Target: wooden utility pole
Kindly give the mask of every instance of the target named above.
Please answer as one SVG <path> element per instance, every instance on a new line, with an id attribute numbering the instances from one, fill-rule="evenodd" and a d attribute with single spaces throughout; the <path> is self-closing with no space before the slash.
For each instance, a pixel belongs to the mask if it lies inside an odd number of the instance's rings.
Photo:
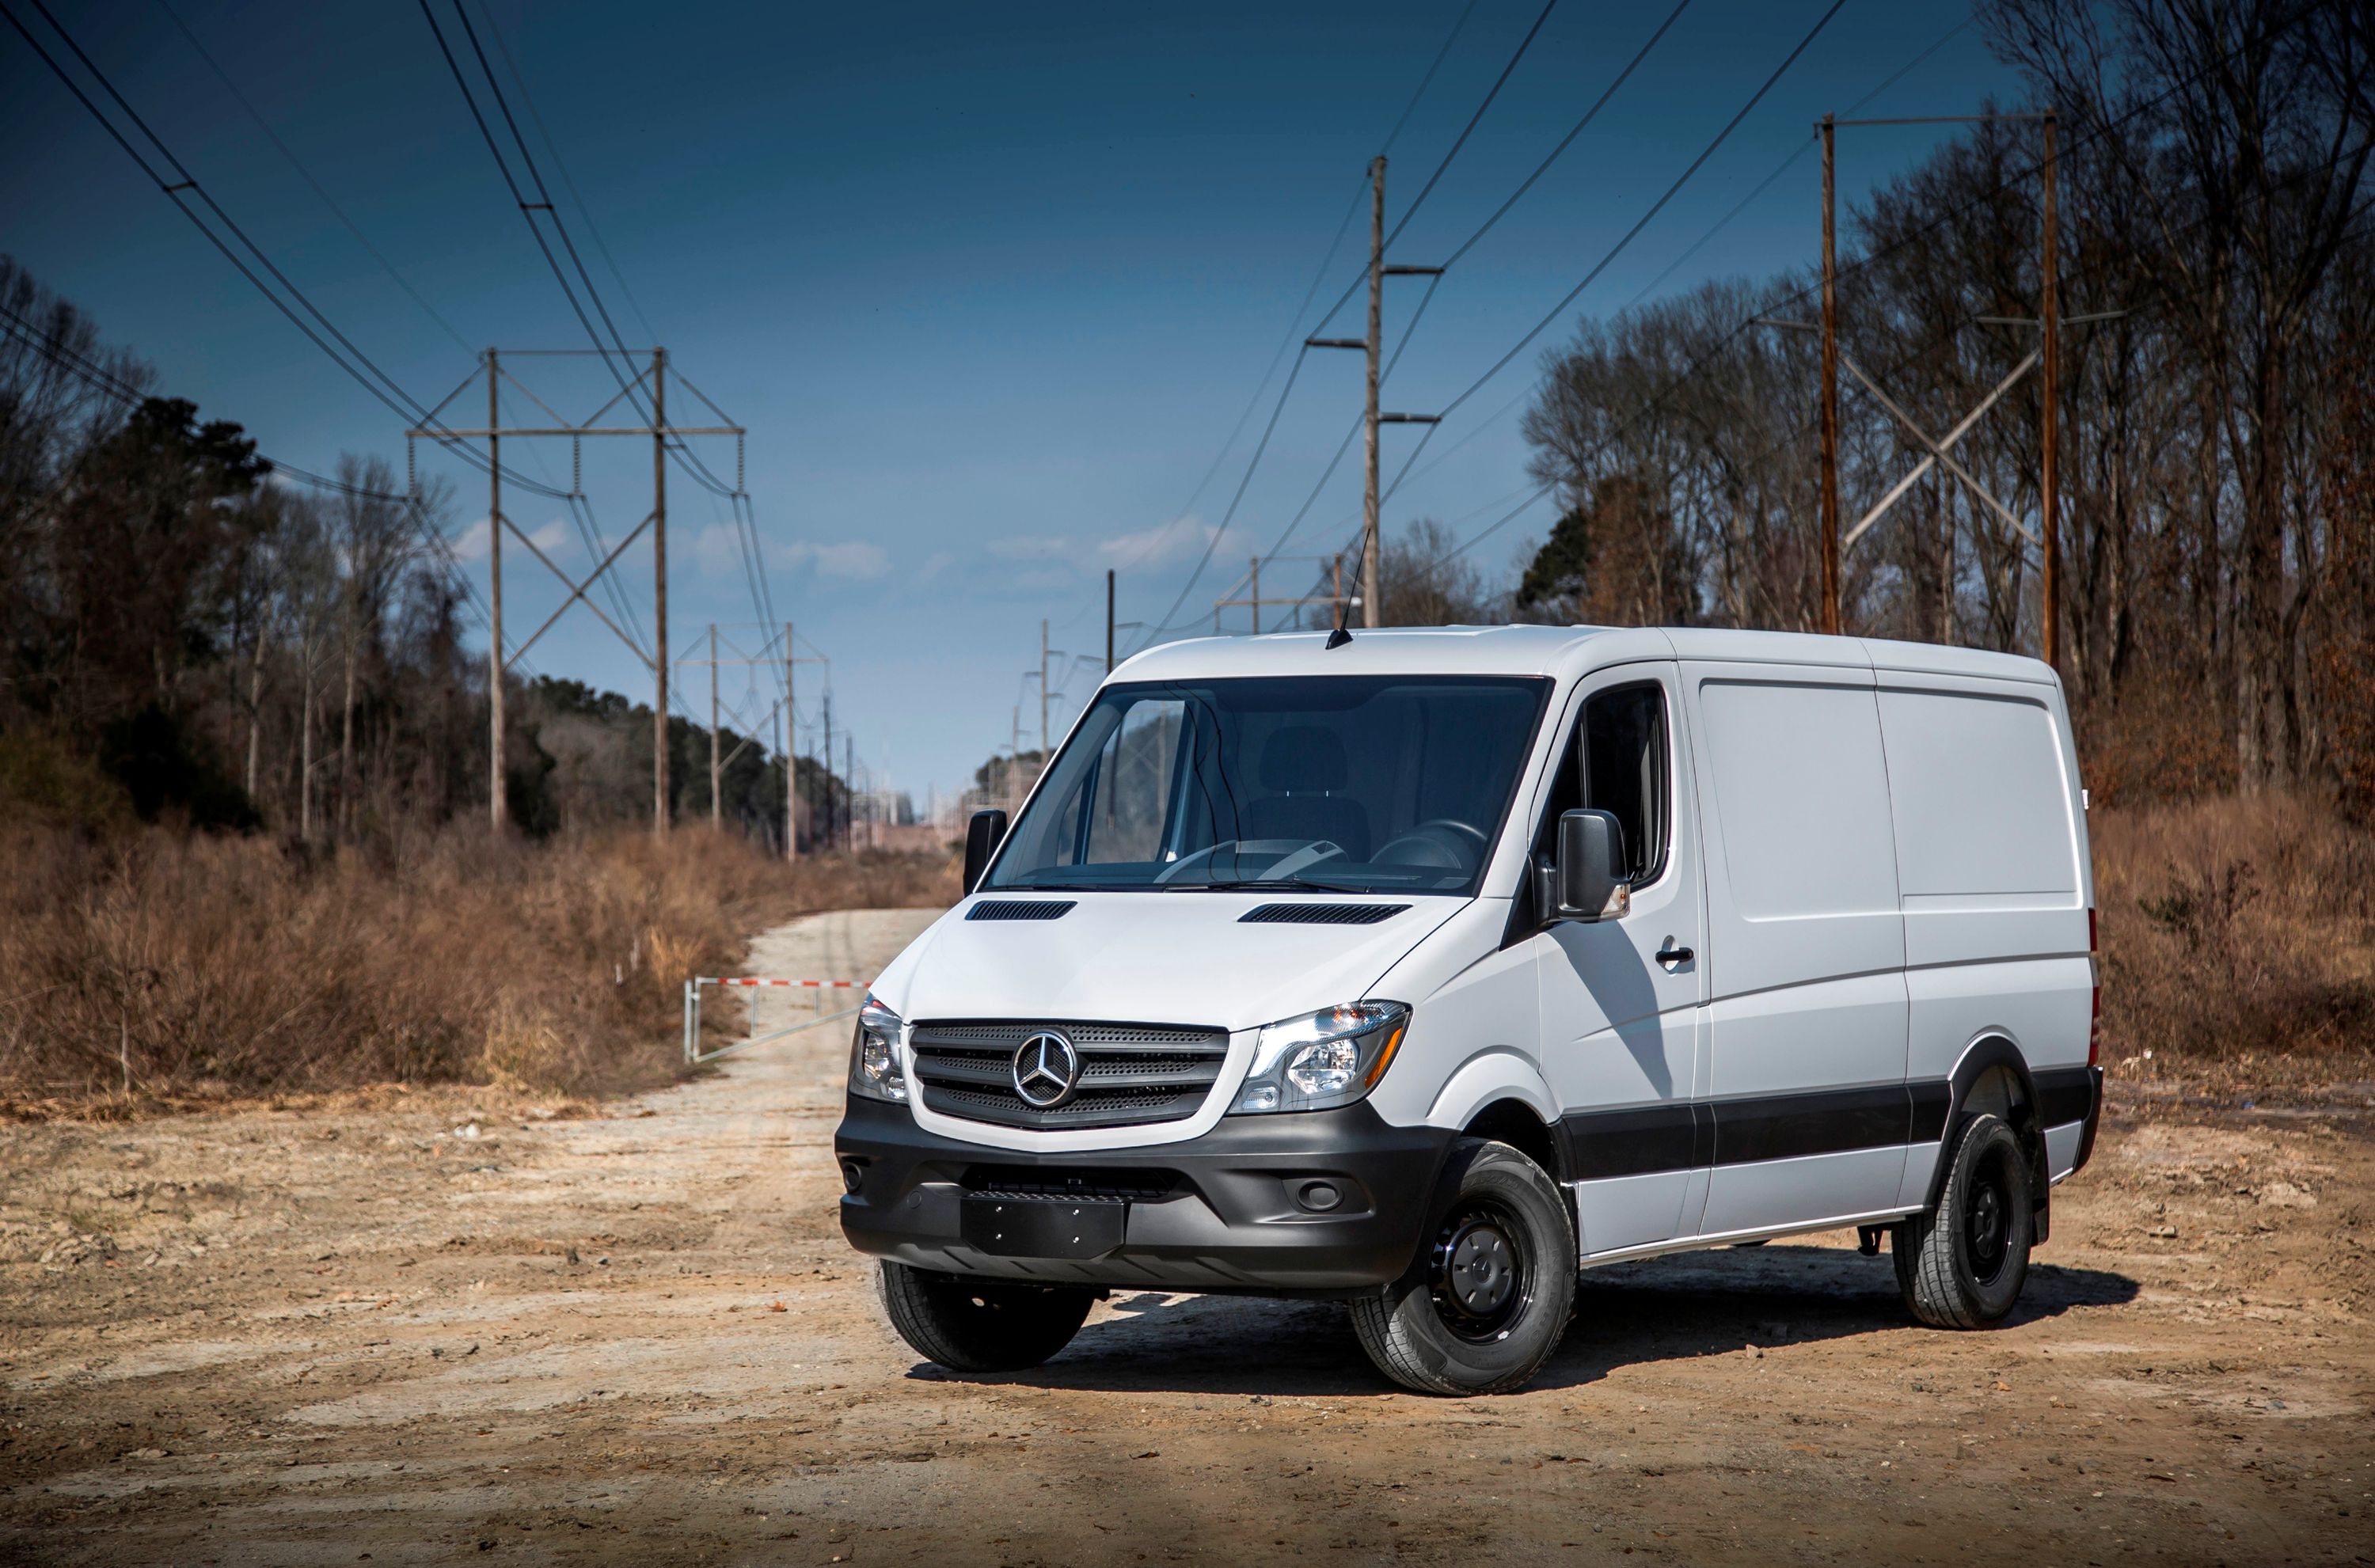
<path id="1" fill-rule="evenodd" d="M 1384 185 L 1387 159 L 1381 154 L 1371 161 L 1372 211 L 1367 328 L 1364 338 L 1306 338 L 1306 348 L 1364 349 L 1366 362 L 1365 410 L 1365 494 L 1360 588 L 1365 627 L 1382 625 L 1379 445 L 1380 424 L 1435 424 L 1440 416 L 1380 412 L 1382 280 L 1390 276 L 1440 276 L 1440 266 L 1384 265 Z"/>
<path id="2" fill-rule="evenodd" d="M 784 622 L 784 860 L 798 860 L 800 855 L 800 712 L 791 701 L 791 679 L 796 663 L 791 653 L 791 622 Z"/>
<path id="3" fill-rule="evenodd" d="M 713 622 L 709 628 L 710 711 L 709 734 L 710 761 L 709 765 L 713 830 L 722 828 L 721 761 L 718 725 L 718 662 L 716 624 Z"/>
<path id="4" fill-rule="evenodd" d="M 1250 589 L 1251 628 L 1253 635 L 1258 635 L 1260 631 L 1260 597 L 1259 576 L 1260 560 L 1258 556 L 1251 559 L 1249 570 Z"/>
<path id="5" fill-rule="evenodd" d="M 1042 646 L 1039 671 L 1039 715 L 1041 768 L 1045 769 L 1048 749 L 1049 705 L 1047 678 L 1049 624 L 1047 619 L 1042 619 Z"/>
<path id="6" fill-rule="evenodd" d="M 1363 575 L 1364 627 L 1380 626 L 1380 538 L 1379 416 L 1384 188 L 1387 159 L 1381 154 L 1372 161 L 1372 242 L 1368 280 L 1365 393 Z"/>
<path id="7" fill-rule="evenodd" d="M 833 774 L 832 767 L 833 754 L 833 730 L 830 686 L 821 698 L 823 743 L 822 753 L 826 774 L 823 784 L 823 821 L 819 842 L 828 849 L 833 848 L 835 816 L 835 807 L 833 795 Z"/>
<path id="8" fill-rule="evenodd" d="M 2058 670 L 2061 606 L 2058 480 L 2059 328 L 2057 197 L 2057 116 L 2050 109 L 2043 117 L 2044 140 L 2040 296 L 2042 381 L 2040 488 L 2042 579 L 2041 657 Z"/>
<path id="9" fill-rule="evenodd" d="M 797 711 L 794 701 L 796 666 L 793 624 L 787 621 L 783 628 L 785 679 L 785 744 L 782 750 L 786 774 L 786 796 L 785 812 L 786 858 L 788 863 L 798 860 L 797 826 Z"/>
<path id="10" fill-rule="evenodd" d="M 490 493 L 489 535 L 490 555 L 490 643 L 489 660 L 490 765 L 490 824 L 501 831 L 507 816 L 504 767 L 505 718 L 503 694 L 505 660 L 503 650 L 500 438 L 497 350 L 490 347 L 486 352 L 489 413 L 488 421 Z"/>
<path id="11" fill-rule="evenodd" d="M 1108 568 L 1106 587 L 1105 642 L 1105 671 L 1109 676 L 1115 665 L 1115 626 L 1116 571 Z"/>
<path id="12" fill-rule="evenodd" d="M 668 672 L 667 606 L 666 496 L 667 446 L 665 399 L 666 377 L 666 349 L 656 348 L 653 351 L 654 510 L 655 609 L 655 639 L 653 661 L 656 681 L 654 749 L 654 832 L 665 837 L 669 820 L 668 760 Z"/>
<path id="13" fill-rule="evenodd" d="M 1839 507 L 1837 463 L 1838 435 L 1837 384 L 1837 314 L 1835 236 L 1834 117 L 1826 113 L 1819 125 L 1822 144 L 1822 218 L 1821 240 L 1822 289 L 1820 420 L 1820 470 L 1821 631 L 1827 634 L 1839 634 L 1838 535 Z"/>

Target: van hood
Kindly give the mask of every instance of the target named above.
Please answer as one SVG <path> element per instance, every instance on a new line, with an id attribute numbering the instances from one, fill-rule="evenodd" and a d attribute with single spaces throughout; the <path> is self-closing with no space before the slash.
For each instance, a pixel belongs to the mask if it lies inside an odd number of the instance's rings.
<path id="1" fill-rule="evenodd" d="M 878 998 L 906 1020 L 995 1019 L 1179 1024 L 1242 1031 L 1364 996 L 1381 975 L 1470 901 L 1454 896 L 1321 896 L 1180 891 L 993 897 L 992 902 L 1069 901 L 1075 907 L 1054 920 L 973 920 L 966 917 L 980 899 L 968 899 L 942 917 L 885 970 L 873 987 Z M 1241 917 L 1261 905 L 1408 905 L 1372 925 L 1245 923 Z"/>

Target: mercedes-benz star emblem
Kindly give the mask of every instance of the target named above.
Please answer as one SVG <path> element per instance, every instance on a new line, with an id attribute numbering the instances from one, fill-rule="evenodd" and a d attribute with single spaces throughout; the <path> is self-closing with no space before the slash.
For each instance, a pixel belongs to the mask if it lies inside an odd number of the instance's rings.
<path id="1" fill-rule="evenodd" d="M 1069 1040 L 1055 1032 L 1040 1032 L 1029 1036 L 1016 1051 L 1010 1072 L 1016 1092 L 1026 1103 L 1038 1110 L 1051 1110 L 1068 1102 L 1074 1093 L 1081 1068 L 1076 1050 Z"/>

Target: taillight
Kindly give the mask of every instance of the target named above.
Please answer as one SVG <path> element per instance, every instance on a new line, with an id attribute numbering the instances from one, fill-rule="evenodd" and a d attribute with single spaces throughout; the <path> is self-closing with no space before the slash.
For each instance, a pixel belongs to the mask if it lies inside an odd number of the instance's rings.
<path id="1" fill-rule="evenodd" d="M 2100 1047 L 2101 989 L 2101 964 L 2098 952 L 2097 911 L 2091 907 L 2087 910 L 2089 927 L 2089 959 L 2092 985 L 2088 1067 L 2099 1066 Z"/>

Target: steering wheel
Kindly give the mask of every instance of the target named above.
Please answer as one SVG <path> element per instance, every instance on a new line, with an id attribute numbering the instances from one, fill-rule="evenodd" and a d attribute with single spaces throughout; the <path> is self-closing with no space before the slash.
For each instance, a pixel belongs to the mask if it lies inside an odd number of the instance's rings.
<path id="1" fill-rule="evenodd" d="M 1447 818 L 1423 821 L 1382 845 L 1373 858 L 1379 863 L 1428 865 L 1464 873 L 1472 870 L 1481 861 L 1489 843 L 1486 833 L 1468 822 Z M 1398 853 L 1406 849 L 1420 851 L 1419 855 Z"/>

